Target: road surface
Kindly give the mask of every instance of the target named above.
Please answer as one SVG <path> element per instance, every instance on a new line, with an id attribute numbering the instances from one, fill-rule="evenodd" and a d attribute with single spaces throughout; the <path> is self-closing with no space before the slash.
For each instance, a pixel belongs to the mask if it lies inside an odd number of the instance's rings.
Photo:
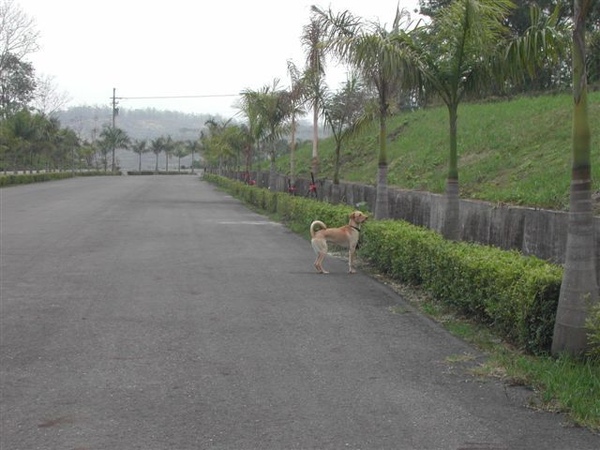
<path id="1" fill-rule="evenodd" d="M 582 429 L 570 427 L 564 416 L 527 409 L 526 389 L 509 388 L 493 380 L 478 380 L 465 371 L 482 355 L 417 313 L 394 292 L 364 273 L 348 275 L 344 259 L 327 258 L 325 264 L 332 274 L 317 275 L 312 266 L 314 254 L 307 241 L 192 175 L 184 176 L 137 176 L 80 178 L 1 189 L 1 301 L 0 306 L 1 450 L 330 449 L 557 449 L 600 449 L 600 437 Z"/>

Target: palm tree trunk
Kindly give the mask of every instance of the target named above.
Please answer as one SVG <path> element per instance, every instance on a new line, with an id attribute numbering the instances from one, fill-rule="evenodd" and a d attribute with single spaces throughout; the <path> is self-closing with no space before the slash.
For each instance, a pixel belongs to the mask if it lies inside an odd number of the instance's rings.
<path id="1" fill-rule="evenodd" d="M 296 114 L 292 113 L 291 126 L 291 133 L 290 156 L 290 183 L 292 187 L 295 186 L 295 159 L 296 137 L 296 124 L 295 115 Z"/>
<path id="2" fill-rule="evenodd" d="M 275 142 L 273 142 L 270 157 L 270 161 L 269 184 L 269 189 L 274 192 L 276 191 L 277 184 L 276 183 L 276 164 L 275 166 L 276 159 L 276 155 Z"/>
<path id="3" fill-rule="evenodd" d="M 331 200 L 333 204 L 338 204 L 340 201 L 340 188 L 339 184 L 340 182 L 339 178 L 340 166 L 340 161 L 341 143 L 339 139 L 336 139 L 335 157 L 334 168 L 333 182 L 332 189 L 332 198 Z"/>
<path id="4" fill-rule="evenodd" d="M 319 169 L 318 146 L 318 106 L 315 101 L 313 109 L 313 134 L 311 170 L 316 179 Z"/>
<path id="5" fill-rule="evenodd" d="M 450 143 L 449 166 L 446 184 L 446 193 L 444 217 L 441 231 L 443 236 L 447 239 L 452 240 L 460 240 L 460 212 L 459 189 L 458 164 L 457 147 L 457 114 L 458 104 L 448 105 L 450 129 Z"/>
<path id="6" fill-rule="evenodd" d="M 574 104 L 573 127 L 573 159 L 567 244 L 563 277 L 559 298 L 551 352 L 555 355 L 564 352 L 574 355 L 582 354 L 588 349 L 587 334 L 585 322 L 591 306 L 598 301 L 598 289 L 595 265 L 595 238 L 591 194 L 591 146 L 587 99 L 587 77 L 585 63 L 585 13 L 590 5 L 588 0 L 574 0 L 573 60 L 573 84 Z"/>
<path id="7" fill-rule="evenodd" d="M 388 166 L 387 163 L 387 142 L 386 121 L 385 112 L 380 115 L 380 126 L 379 145 L 380 143 L 377 179 L 377 186 L 375 210 L 375 219 L 381 220 L 389 218 L 389 203 L 387 179 Z"/>

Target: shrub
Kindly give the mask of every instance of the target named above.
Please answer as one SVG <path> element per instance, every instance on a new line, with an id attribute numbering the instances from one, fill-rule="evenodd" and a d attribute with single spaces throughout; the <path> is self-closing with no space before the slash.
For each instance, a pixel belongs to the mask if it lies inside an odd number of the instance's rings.
<path id="1" fill-rule="evenodd" d="M 365 226 L 364 241 L 360 254 L 370 260 L 378 269 L 401 282 L 423 286 L 432 296 L 462 313 L 492 327 L 509 341 L 532 353 L 545 353 L 550 349 L 556 310 L 562 277 L 562 269 L 537 258 L 524 256 L 519 253 L 471 243 L 446 241 L 438 233 L 400 221 L 378 221 Z"/>
<path id="2" fill-rule="evenodd" d="M 600 360 L 600 301 L 591 307 L 590 313 L 586 322 L 586 326 L 588 329 L 588 342 L 590 346 L 589 354 L 592 358 Z"/>

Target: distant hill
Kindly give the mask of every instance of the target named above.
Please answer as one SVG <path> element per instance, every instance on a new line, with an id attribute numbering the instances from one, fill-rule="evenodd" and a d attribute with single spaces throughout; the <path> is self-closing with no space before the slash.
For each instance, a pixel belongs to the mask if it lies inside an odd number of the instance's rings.
<path id="1" fill-rule="evenodd" d="M 117 127 L 122 129 L 133 139 L 145 139 L 150 140 L 162 136 L 170 135 L 174 140 L 191 140 L 198 139 L 200 132 L 204 127 L 205 122 L 210 119 L 228 120 L 218 115 L 200 114 L 193 114 L 174 111 L 157 110 L 152 108 L 131 110 L 120 108 L 115 121 Z M 105 125 L 110 125 L 112 121 L 112 109 L 108 107 L 100 107 L 80 106 L 70 108 L 57 114 L 62 126 L 72 128 L 82 139 L 91 140 L 97 137 Z M 307 122 L 300 122 L 297 133 L 297 140 L 312 140 L 312 125 Z M 320 136 L 329 136 L 330 132 L 320 129 Z"/>
<path id="2" fill-rule="evenodd" d="M 206 121 L 210 119 L 225 120 L 229 119 L 216 115 L 183 113 L 183 112 L 159 110 L 151 108 L 130 110 L 121 107 L 115 119 L 116 126 L 124 130 L 130 138 L 138 140 L 145 139 L 149 141 L 162 136 L 170 136 L 175 140 L 194 140 L 198 139 Z M 62 126 L 72 128 L 82 140 L 93 141 L 98 137 L 104 126 L 110 126 L 112 122 L 112 109 L 108 107 L 79 106 L 58 112 L 57 116 Z M 124 170 L 137 170 L 139 166 L 139 157 L 131 151 L 125 150 L 117 150 L 116 156 L 118 165 Z M 300 141 L 312 139 L 312 125 L 308 122 L 299 122 L 296 138 Z M 156 155 L 151 153 L 142 155 L 142 170 L 154 170 L 156 163 Z M 159 155 L 159 170 L 165 170 L 167 162 L 165 156 Z M 168 161 L 169 170 L 176 170 L 179 162 L 173 158 Z M 191 166 L 191 157 L 182 158 L 181 165 L 187 167 Z M 330 133 L 321 128 L 319 133 L 320 137 L 328 137 Z"/>
<path id="3" fill-rule="evenodd" d="M 118 111 L 115 121 L 116 126 L 124 130 L 130 138 L 151 140 L 163 136 L 169 135 L 176 140 L 190 140 L 197 139 L 201 130 L 208 119 L 214 118 L 216 116 L 191 114 L 173 111 L 163 111 L 150 108 L 130 110 L 122 108 Z M 76 107 L 57 113 L 62 126 L 71 128 L 83 139 L 91 141 L 98 136 L 104 126 L 110 126 L 112 122 L 112 109 L 108 107 L 93 107 L 84 106 Z"/>

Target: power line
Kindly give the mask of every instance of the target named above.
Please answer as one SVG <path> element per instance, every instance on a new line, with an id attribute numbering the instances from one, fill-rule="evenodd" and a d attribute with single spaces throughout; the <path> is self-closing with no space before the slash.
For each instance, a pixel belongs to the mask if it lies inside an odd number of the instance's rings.
<path id="1" fill-rule="evenodd" d="M 126 97 L 122 96 L 118 97 L 113 97 L 117 99 L 131 100 L 162 99 L 173 99 L 196 98 L 204 98 L 227 97 L 237 97 L 241 94 L 208 94 L 206 95 L 189 95 L 167 96 L 144 96 Z"/>

